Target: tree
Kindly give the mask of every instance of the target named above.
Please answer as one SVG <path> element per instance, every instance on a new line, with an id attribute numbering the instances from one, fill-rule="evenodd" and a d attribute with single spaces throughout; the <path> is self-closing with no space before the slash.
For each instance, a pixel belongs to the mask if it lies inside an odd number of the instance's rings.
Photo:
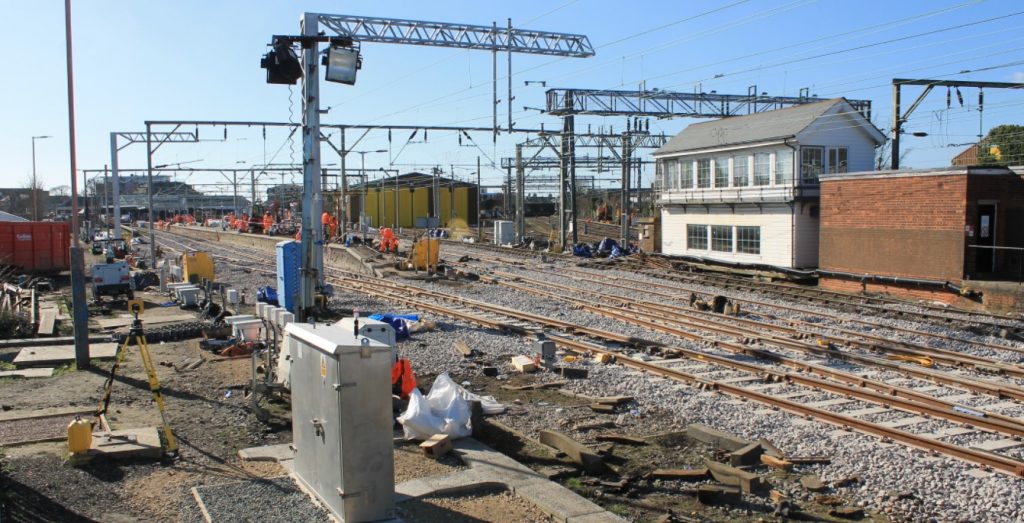
<path id="1" fill-rule="evenodd" d="M 992 128 L 979 144 L 980 148 L 978 159 L 979 165 L 994 166 L 1020 165 L 1024 164 L 1024 126 L 1018 125 L 1001 125 Z"/>

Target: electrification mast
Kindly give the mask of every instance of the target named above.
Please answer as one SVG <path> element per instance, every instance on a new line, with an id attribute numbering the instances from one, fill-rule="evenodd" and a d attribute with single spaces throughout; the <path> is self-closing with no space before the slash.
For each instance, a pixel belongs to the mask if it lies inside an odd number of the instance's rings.
<path id="1" fill-rule="evenodd" d="M 304 322 L 312 311 L 317 280 L 323 277 L 322 241 L 318 235 L 320 198 L 320 115 L 318 70 L 320 63 L 319 42 L 331 42 L 326 61 L 328 80 L 354 84 L 359 61 L 358 45 L 367 42 L 459 48 L 497 52 L 520 53 L 572 57 L 588 57 L 595 54 L 587 36 L 581 35 L 517 29 L 511 27 L 484 26 L 312 13 L 304 13 L 300 21 L 301 37 L 274 37 L 274 50 L 263 59 L 270 83 L 295 83 L 299 77 L 287 73 L 295 72 L 296 64 L 289 57 L 292 43 L 299 43 L 303 49 L 298 73 L 303 79 L 303 186 L 302 269 L 297 318 Z M 321 26 L 336 36 L 330 37 L 320 36 Z M 332 68 L 337 68 L 339 75 L 333 80 Z M 284 77 L 272 78 L 274 74 L 284 72 Z"/>

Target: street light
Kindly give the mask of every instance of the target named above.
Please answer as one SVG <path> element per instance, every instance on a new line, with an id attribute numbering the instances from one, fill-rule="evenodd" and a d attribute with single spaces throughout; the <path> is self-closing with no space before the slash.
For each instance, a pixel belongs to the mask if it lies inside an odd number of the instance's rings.
<path id="1" fill-rule="evenodd" d="M 368 179 L 365 175 L 365 155 L 373 153 L 384 153 L 389 151 L 384 149 L 378 149 L 380 150 L 364 151 L 349 150 L 350 153 L 356 153 L 361 155 L 361 173 L 363 176 L 362 190 L 360 194 L 360 232 L 365 233 L 364 223 L 366 214 L 365 205 L 365 201 L 367 190 Z"/>
<path id="2" fill-rule="evenodd" d="M 44 139 L 53 137 L 48 135 L 41 135 L 39 136 L 32 136 L 32 185 L 31 189 L 32 207 L 32 215 L 33 221 L 39 221 L 38 208 L 37 181 L 36 176 L 35 145 L 36 139 Z"/>

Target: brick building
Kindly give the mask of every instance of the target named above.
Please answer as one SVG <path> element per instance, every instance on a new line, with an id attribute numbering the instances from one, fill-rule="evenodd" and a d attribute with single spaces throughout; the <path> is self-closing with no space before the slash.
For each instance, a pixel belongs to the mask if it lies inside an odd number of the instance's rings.
<path id="1" fill-rule="evenodd" d="M 990 287 L 986 282 L 1013 282 L 1017 287 L 1024 274 L 1024 250 L 1024 245 L 1024 169 L 996 167 L 950 167 L 940 169 L 867 172 L 821 177 L 820 286 L 840 290 L 890 292 L 952 303 L 958 299 L 957 290 L 965 286 L 975 290 Z"/>

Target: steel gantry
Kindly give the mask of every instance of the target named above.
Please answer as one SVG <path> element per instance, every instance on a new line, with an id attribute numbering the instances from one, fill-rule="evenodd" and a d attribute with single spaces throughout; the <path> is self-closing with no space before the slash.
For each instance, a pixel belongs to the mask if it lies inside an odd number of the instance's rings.
<path id="1" fill-rule="evenodd" d="M 393 44 L 418 45 L 491 51 L 495 58 L 498 52 L 534 54 L 573 57 L 589 57 L 594 55 L 594 51 L 585 35 L 516 29 L 509 23 L 507 28 L 500 28 L 495 24 L 487 26 L 315 13 L 304 13 L 300 19 L 301 37 L 290 40 L 302 43 L 301 67 L 303 79 L 303 187 L 302 272 L 297 314 L 298 321 L 305 321 L 312 311 L 317 281 L 322 275 L 322 247 L 313 234 L 319 214 L 320 186 L 320 95 L 319 90 L 320 42 L 325 40 L 321 35 L 321 26 L 337 37 L 349 39 L 353 45 L 372 42 Z"/>
<path id="2" fill-rule="evenodd" d="M 146 132 L 110 132 L 111 175 L 113 184 L 111 199 L 113 203 L 114 225 L 115 235 L 121 236 L 120 189 L 118 159 L 119 151 L 132 144 L 147 143 L 147 158 L 151 158 L 153 152 L 164 143 L 195 143 L 199 141 L 198 132 L 180 132 L 176 131 L 152 133 L 148 125 Z M 152 267 L 156 267 L 156 247 L 155 242 L 151 242 L 150 251 L 152 262 Z M 152 209 L 150 209 L 149 218 L 151 238 L 153 237 L 152 216 Z M 148 184 L 152 186 L 152 174 L 148 172 Z M 153 139 L 157 141 L 156 149 L 152 147 Z M 149 206 L 152 207 L 152 199 Z"/>
<path id="3" fill-rule="evenodd" d="M 983 88 L 1010 89 L 1024 89 L 1024 83 L 990 82 L 924 79 L 897 79 L 892 79 L 893 97 L 893 107 L 891 137 L 891 170 L 899 170 L 900 154 L 900 138 L 902 131 L 902 124 L 906 122 L 911 114 L 935 87 L 952 87 L 957 89 L 957 94 L 962 106 L 962 96 L 959 91 L 959 87 L 970 87 L 979 89 L 978 111 L 980 115 L 983 110 Z M 901 87 L 910 85 L 926 86 L 924 90 L 911 105 L 906 112 L 901 114 Z M 950 97 L 947 90 L 947 106 L 950 105 Z M 981 126 L 979 122 L 979 142 L 981 139 Z"/>
<path id="4" fill-rule="evenodd" d="M 757 94 L 757 86 L 750 86 L 746 95 L 708 93 L 700 92 L 689 93 L 654 89 L 644 90 L 549 89 L 546 93 L 546 113 L 558 116 L 581 114 L 608 116 L 637 116 L 663 118 L 691 117 L 696 118 L 722 118 L 763 112 L 823 101 L 824 99 L 808 95 L 806 88 L 801 90 L 801 96 L 769 96 L 765 93 Z M 847 100 L 855 109 L 870 120 L 871 100 Z"/>
<path id="5" fill-rule="evenodd" d="M 562 133 L 542 132 L 536 137 L 517 145 L 516 159 L 509 159 L 509 166 L 515 165 L 516 171 L 516 236 L 520 241 L 525 235 L 525 198 L 521 195 L 525 190 L 525 168 L 537 169 L 557 166 L 560 170 L 559 197 L 559 240 L 561 249 L 565 249 L 571 231 L 573 246 L 578 242 L 577 212 L 576 205 L 577 196 L 576 167 L 582 164 L 591 165 L 591 161 L 600 166 L 604 161 L 576 158 L 575 151 L 576 147 L 606 149 L 612 156 L 610 163 L 618 163 L 621 167 L 621 180 L 620 207 L 623 215 L 628 216 L 630 175 L 633 168 L 640 166 L 633 157 L 634 150 L 643 148 L 658 149 L 670 139 L 665 134 L 652 134 L 637 127 L 627 127 L 627 131 L 619 134 L 607 133 L 588 133 L 578 134 L 571 132 L 574 125 L 572 115 L 565 118 L 567 123 Z M 522 156 L 522 148 L 536 148 L 536 152 L 524 163 Z M 541 153 L 546 150 L 554 152 L 558 158 L 541 157 Z M 628 241 L 628 231 L 623 234 L 623 241 Z"/>
<path id="6" fill-rule="evenodd" d="M 566 188 L 560 191 L 559 236 L 562 248 L 566 247 L 567 229 L 571 229 L 573 245 L 577 240 L 575 209 L 565 207 L 566 195 L 574 193 L 575 177 L 574 148 L 579 145 L 573 137 L 576 115 L 612 116 L 626 116 L 629 140 L 623 139 L 621 145 L 623 170 L 622 241 L 628 245 L 629 181 L 630 159 L 635 149 L 641 146 L 642 135 L 636 119 L 632 130 L 628 129 L 629 117 L 681 118 L 722 118 L 756 113 L 822 101 L 823 99 L 809 95 L 809 88 L 802 88 L 798 97 L 769 96 L 765 93 L 758 94 L 757 85 L 749 86 L 747 95 L 736 95 L 700 92 L 688 93 L 654 89 L 614 90 L 555 88 L 547 90 L 545 113 L 561 117 L 563 121 L 561 148 L 558 152 L 562 161 L 562 175 Z M 870 118 L 871 104 L 870 100 L 848 100 L 865 118 Z"/>

